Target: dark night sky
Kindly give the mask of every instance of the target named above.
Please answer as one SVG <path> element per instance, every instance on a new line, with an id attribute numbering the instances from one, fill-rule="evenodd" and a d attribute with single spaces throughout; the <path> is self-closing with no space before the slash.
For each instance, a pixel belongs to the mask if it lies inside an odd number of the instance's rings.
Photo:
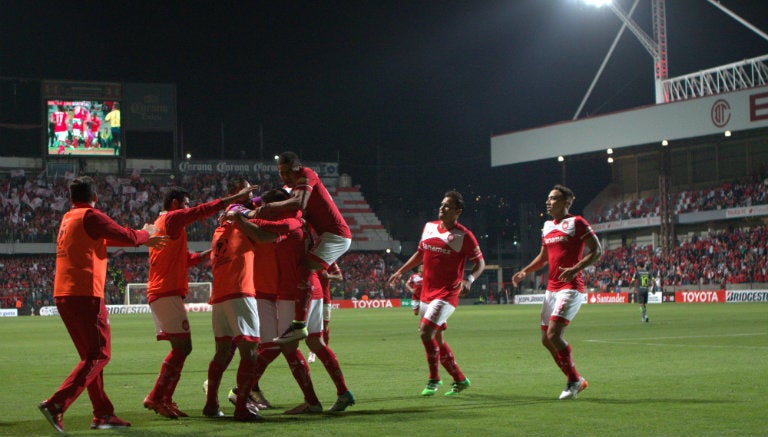
<path id="1" fill-rule="evenodd" d="M 402 172 L 422 175 L 424 196 L 437 206 L 440 192 L 453 187 L 468 191 L 492 191 L 516 201 L 541 201 L 560 171 L 549 162 L 490 169 L 490 135 L 571 119 L 621 24 L 608 9 L 595 9 L 575 0 L 399 1 L 78 1 L 0 1 L 0 76 L 75 80 L 176 83 L 178 89 L 179 111 L 186 149 L 197 156 L 218 154 L 223 122 L 227 149 L 245 151 L 249 157 L 259 157 L 259 126 L 263 127 L 265 156 L 284 150 L 297 150 L 305 160 L 337 160 L 375 203 L 379 192 L 387 191 L 381 174 Z M 676 0 L 667 2 L 670 77 L 768 53 L 768 43 L 703 0 Z M 627 30 L 582 115 L 610 112 L 653 102 L 652 59 Z M 569 185 L 589 196 L 603 187 L 609 177 L 607 166 L 587 162 L 569 169 Z M 764 31 L 768 31 L 768 2 L 761 0 L 722 0 L 723 4 Z M 641 0 L 634 19 L 650 34 L 650 0 Z M 375 152 L 406 157 L 400 170 L 375 158 Z M 586 182 L 579 171 L 598 176 Z M 619 0 L 626 11 L 632 5 L 630 0 Z"/>

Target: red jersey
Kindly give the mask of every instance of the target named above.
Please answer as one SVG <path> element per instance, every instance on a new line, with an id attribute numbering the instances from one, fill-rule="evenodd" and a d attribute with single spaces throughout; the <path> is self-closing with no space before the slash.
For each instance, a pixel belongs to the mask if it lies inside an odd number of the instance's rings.
<path id="1" fill-rule="evenodd" d="M 254 275 L 254 243 L 231 222 L 217 227 L 213 235 L 210 255 L 213 278 L 213 285 L 209 305 L 232 299 L 255 296 Z"/>
<path id="2" fill-rule="evenodd" d="M 89 126 L 89 130 L 94 134 L 98 133 L 100 126 L 101 122 L 100 121 L 97 117 L 93 117 L 88 120 Z"/>
<path id="3" fill-rule="evenodd" d="M 278 295 L 280 276 L 280 271 L 277 259 L 277 247 L 275 243 L 263 243 L 255 242 L 254 247 L 254 282 L 257 293 L 257 297 L 266 299 L 266 295 Z M 265 231 L 271 232 L 277 235 L 277 243 L 286 238 L 286 234 L 302 227 L 302 222 L 297 219 L 286 219 L 273 221 L 260 219 L 251 219 L 249 221 Z"/>
<path id="4" fill-rule="evenodd" d="M 199 263 L 203 259 L 196 253 L 189 253 L 187 246 L 187 238 L 185 226 L 193 222 L 211 215 L 224 206 L 222 200 L 218 199 L 191 208 L 179 209 L 169 212 L 163 211 L 155 222 L 158 235 L 166 235 L 170 238 L 162 249 L 150 248 L 149 253 L 150 266 L 147 292 L 148 304 L 161 297 L 174 296 L 185 297 L 188 291 L 188 277 L 187 268 Z"/>
<path id="5" fill-rule="evenodd" d="M 295 300 L 306 293 L 306 288 L 312 286 L 312 299 L 322 298 L 322 292 L 316 275 L 311 275 L 310 285 L 306 283 L 306 278 L 310 276 L 309 270 L 305 259 L 307 234 L 302 227 L 299 219 L 291 218 L 279 221 L 293 224 L 291 228 L 283 234 L 275 249 L 277 256 L 278 268 L 280 273 L 279 277 L 278 298 L 282 300 Z M 258 225 L 265 230 L 270 230 L 266 220 L 264 226 Z"/>
<path id="6" fill-rule="evenodd" d="M 278 292 L 279 278 L 279 271 L 277 262 L 276 247 L 275 243 L 270 243 L 254 242 L 254 285 L 257 292 L 270 295 L 276 295 Z"/>
<path id="7" fill-rule="evenodd" d="M 318 279 L 320 286 L 322 290 L 323 298 L 323 303 L 328 305 L 331 301 L 330 286 L 330 279 L 322 275 L 318 274 Z M 341 274 L 341 270 L 336 262 L 334 262 L 326 269 L 329 274 L 333 275 L 337 275 Z"/>
<path id="8" fill-rule="evenodd" d="M 418 273 L 413 273 L 409 278 L 406 283 L 412 290 L 413 288 L 412 295 L 412 300 L 419 301 L 420 299 L 423 280 L 422 276 Z"/>
<path id="9" fill-rule="evenodd" d="M 54 123 L 54 132 L 64 132 L 68 130 L 67 124 L 68 118 L 68 113 L 61 111 L 57 111 L 52 114 L 52 120 Z"/>
<path id="10" fill-rule="evenodd" d="M 73 112 L 73 129 L 83 129 L 84 123 L 88 117 L 88 111 L 82 107 L 76 106 Z"/>
<path id="11" fill-rule="evenodd" d="M 560 267 L 571 267 L 579 262 L 583 256 L 584 240 L 596 235 L 589 224 L 583 217 L 568 214 L 561 220 L 550 220 L 546 221 L 542 230 L 542 245 L 547 249 L 549 270 L 547 291 L 559 291 L 565 289 L 574 289 L 584 293 L 582 275 L 580 271 L 571 282 L 564 282 L 559 279 Z"/>
<path id="12" fill-rule="evenodd" d="M 458 306 L 458 297 L 464 275 L 465 262 L 467 258 L 475 262 L 479 261 L 483 256 L 477 241 L 472 232 L 458 222 L 451 230 L 442 229 L 442 221 L 433 221 L 425 224 L 418 249 L 422 253 L 423 275 L 422 290 L 420 298 L 422 302 L 428 303 L 436 299 L 443 300 L 454 306 Z"/>
<path id="13" fill-rule="evenodd" d="M 351 232 L 347 224 L 320 178 L 312 169 L 303 166 L 299 171 L 297 177 L 298 183 L 291 189 L 302 191 L 301 193 L 290 193 L 299 197 L 304 196 L 309 196 L 304 213 L 304 218 L 318 235 L 322 234 L 326 232 L 343 237 L 348 238 L 352 237 Z"/>

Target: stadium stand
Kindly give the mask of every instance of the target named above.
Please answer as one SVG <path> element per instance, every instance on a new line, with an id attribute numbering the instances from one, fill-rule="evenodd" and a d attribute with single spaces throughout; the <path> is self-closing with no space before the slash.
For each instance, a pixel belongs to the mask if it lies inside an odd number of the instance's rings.
<path id="1" fill-rule="evenodd" d="M 683 190 L 673 194 L 675 215 L 680 214 L 768 204 L 768 179 L 765 172 L 761 172 L 734 182 L 729 182 L 716 186 L 695 190 Z M 659 216 L 660 206 L 660 199 L 656 196 L 620 201 L 607 207 L 591 211 L 587 219 L 594 223 L 605 223 L 636 218 L 655 217 Z"/>

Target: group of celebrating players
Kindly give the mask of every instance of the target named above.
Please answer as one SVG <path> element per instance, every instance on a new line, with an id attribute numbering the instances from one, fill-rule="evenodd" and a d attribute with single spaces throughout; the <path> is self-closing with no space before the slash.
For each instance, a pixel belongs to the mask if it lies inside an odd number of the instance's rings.
<path id="1" fill-rule="evenodd" d="M 149 246 L 149 279 L 146 297 L 154 319 L 157 340 L 168 340 L 171 346 L 154 384 L 142 405 L 171 420 L 187 416 L 172 399 L 186 360 L 192 349 L 190 325 L 183 301 L 188 291 L 188 267 L 210 258 L 214 281 L 210 298 L 215 349 L 204 385 L 206 400 L 202 415 L 213 418 L 223 417 L 218 396 L 222 376 L 237 351 L 240 357 L 235 386 L 227 397 L 235 405 L 234 420 L 248 422 L 264 420 L 258 410 L 272 407 L 258 386 L 266 367 L 282 353 L 302 392 L 304 401 L 284 414 L 320 413 L 324 411 L 314 390 L 307 361 L 299 349 L 299 342 L 305 339 L 313 357 L 321 361 L 336 386 L 337 399 L 327 411 L 339 413 L 357 402 L 345 382 L 337 357 L 328 346 L 330 311 L 329 281 L 342 275 L 335 261 L 351 247 L 351 231 L 316 172 L 302 165 L 295 152 L 282 152 L 276 160 L 283 187 L 253 196 L 258 188 L 239 176 L 228 180 L 228 196 L 190 207 L 189 192 L 176 186 L 164 193 L 163 208 L 155 222 L 137 230 L 122 227 L 95 207 L 98 199 L 93 180 L 86 176 L 75 178 L 70 185 L 71 209 L 62 218 L 58 234 L 54 301 L 81 359 L 57 391 L 37 406 L 55 430 L 64 433 L 63 414 L 86 388 L 93 407 L 92 429 L 126 428 L 130 423 L 117 417 L 103 386 L 103 370 L 111 357 L 111 336 L 104 296 L 108 246 Z M 388 280 L 395 286 L 407 271 L 421 266 L 418 277 L 407 282 L 415 297 L 414 313 L 420 315 L 420 334 L 430 374 L 421 396 L 434 396 L 442 384 L 438 371 L 441 364 L 454 380 L 445 396 L 456 396 L 472 384 L 459 367 L 444 335 L 447 321 L 486 266 L 475 235 L 458 221 L 464 209 L 464 197 L 456 190 L 446 191 L 438 211 L 438 219 L 425 224 L 417 250 Z M 541 254 L 512 278 L 515 285 L 528 274 L 550 263 L 547 297 L 542 309 L 542 341 L 569 380 L 559 399 L 573 399 L 588 383 L 576 370 L 569 346 L 562 334 L 579 309 L 583 287 L 580 271 L 601 257 L 600 243 L 584 218 L 567 213 L 574 198 L 571 189 L 557 184 L 547 197 L 547 211 L 554 218 L 544 224 Z M 210 249 L 197 253 L 188 252 L 185 226 L 221 211 Z M 467 258 L 472 265 L 470 275 L 463 276 Z M 591 250 L 583 256 L 585 246 Z"/>

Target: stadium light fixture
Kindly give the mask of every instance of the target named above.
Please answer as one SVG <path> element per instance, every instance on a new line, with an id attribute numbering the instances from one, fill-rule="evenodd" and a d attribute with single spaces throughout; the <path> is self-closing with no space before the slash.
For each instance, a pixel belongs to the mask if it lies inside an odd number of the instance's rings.
<path id="1" fill-rule="evenodd" d="M 190 160 L 192 156 L 191 153 L 187 153 L 185 156 L 187 160 Z"/>
<path id="2" fill-rule="evenodd" d="M 614 151 L 612 148 L 608 148 L 606 152 L 607 152 L 608 155 L 612 155 L 614 152 Z"/>
<path id="3" fill-rule="evenodd" d="M 610 164 L 612 164 L 614 161 L 613 157 L 608 156 L 610 157 L 607 158 L 607 162 Z"/>
<path id="4" fill-rule="evenodd" d="M 611 3 L 613 1 L 611 0 L 584 0 L 585 3 L 592 6 L 598 7 L 602 7 L 607 5 Z"/>
<path id="5" fill-rule="evenodd" d="M 559 155 L 557 159 L 559 163 L 560 161 L 561 163 L 565 161 L 565 159 L 563 155 Z"/>
<path id="6" fill-rule="evenodd" d="M 616 36 L 579 108 L 574 116 L 573 121 L 578 118 L 597 81 L 611 56 L 619 40 L 625 29 L 629 29 L 653 59 L 654 69 L 655 102 L 658 104 L 667 102 L 667 97 L 664 91 L 663 82 L 668 77 L 667 54 L 665 0 L 651 0 L 653 13 L 653 36 L 649 35 L 633 20 L 632 16 L 640 0 L 634 0 L 629 11 L 625 11 L 618 2 L 607 0 L 581 0 L 587 4 L 597 6 L 606 6 L 623 24 Z"/>
<path id="7" fill-rule="evenodd" d="M 666 146 L 670 145 L 669 144 L 668 140 L 664 139 L 666 140 L 662 140 L 661 145 L 666 147 Z"/>
<path id="8" fill-rule="evenodd" d="M 730 137 L 732 134 L 730 130 L 726 130 L 724 133 L 725 138 L 726 137 Z"/>

